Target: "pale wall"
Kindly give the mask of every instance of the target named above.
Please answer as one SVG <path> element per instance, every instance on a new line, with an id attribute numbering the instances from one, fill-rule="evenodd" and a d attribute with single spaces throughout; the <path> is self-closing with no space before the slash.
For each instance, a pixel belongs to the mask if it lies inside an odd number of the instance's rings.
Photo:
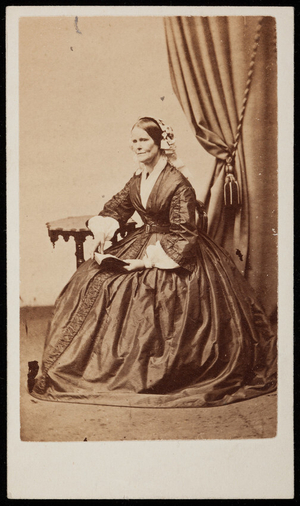
<path id="1" fill-rule="evenodd" d="M 106 200 L 123 187 L 135 169 L 132 153 L 129 148 L 130 128 L 140 115 L 155 115 L 173 126 L 177 140 L 178 152 L 192 173 L 198 197 L 203 200 L 215 160 L 201 148 L 195 139 L 171 87 L 162 18 L 150 17 L 137 18 L 95 17 L 79 18 L 78 25 L 81 35 L 76 30 L 73 17 L 49 17 L 45 18 L 21 18 L 20 23 L 20 171 L 20 297 L 22 305 L 52 305 L 59 292 L 75 270 L 75 246 L 72 238 L 66 244 L 61 237 L 53 249 L 47 234 L 46 222 L 70 216 L 98 214 Z"/>

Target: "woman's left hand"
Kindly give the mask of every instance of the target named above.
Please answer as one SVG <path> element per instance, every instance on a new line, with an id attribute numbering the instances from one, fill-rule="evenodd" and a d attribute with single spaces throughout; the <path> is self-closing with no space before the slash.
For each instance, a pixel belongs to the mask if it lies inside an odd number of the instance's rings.
<path id="1" fill-rule="evenodd" d="M 128 266 L 124 266 L 124 270 L 125 269 L 130 272 L 133 271 L 144 270 L 145 268 L 145 264 L 143 260 L 139 259 L 125 259 L 123 260 L 129 264 Z"/>

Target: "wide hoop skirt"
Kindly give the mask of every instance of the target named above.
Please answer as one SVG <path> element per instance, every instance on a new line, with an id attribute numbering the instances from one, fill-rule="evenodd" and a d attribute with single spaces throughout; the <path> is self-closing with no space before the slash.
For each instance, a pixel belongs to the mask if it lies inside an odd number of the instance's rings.
<path id="1" fill-rule="evenodd" d="M 235 266 L 229 255 L 205 234 L 200 234 L 197 246 L 197 263 L 192 273 L 182 268 L 167 270 L 155 268 L 134 272 L 115 271 L 101 267 L 93 260 L 88 260 L 77 270 L 56 301 L 55 310 L 45 345 L 41 375 L 36 381 L 32 395 L 43 400 L 141 407 L 195 407 L 218 406 L 254 397 L 274 391 L 276 387 L 276 339 L 262 310 L 256 301 L 253 291 Z M 122 258 L 141 258 L 151 239 L 140 229 L 107 251 Z"/>

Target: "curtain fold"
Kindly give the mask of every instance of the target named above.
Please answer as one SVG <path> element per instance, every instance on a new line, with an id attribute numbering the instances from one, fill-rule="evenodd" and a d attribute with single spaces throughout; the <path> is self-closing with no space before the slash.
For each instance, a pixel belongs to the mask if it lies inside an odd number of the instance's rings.
<path id="1" fill-rule="evenodd" d="M 211 17 L 168 17 L 164 18 L 171 82 L 176 95 L 200 145 L 217 159 L 212 170 L 211 184 L 206 199 L 208 214 L 208 233 L 217 242 L 228 250 L 240 271 L 247 277 L 259 294 L 267 296 L 269 300 L 263 300 L 265 308 L 271 313 L 277 300 L 277 280 L 273 265 L 276 260 L 276 244 L 273 237 L 267 238 L 266 231 L 272 236 L 272 228 L 277 230 L 276 213 L 266 222 L 262 202 L 257 206 L 257 194 L 262 195 L 262 189 L 267 191 L 265 198 L 275 210 L 277 200 L 276 119 L 276 85 L 275 20 L 264 16 L 244 122 L 235 160 L 235 173 L 240 189 L 242 205 L 236 210 L 225 207 L 223 197 L 226 160 L 231 153 L 236 134 L 247 81 L 258 17 L 230 16 Z M 273 264 L 271 282 L 262 257 L 263 247 L 273 252 L 267 255 Z M 265 180 L 271 185 L 272 195 L 268 194 L 265 182 L 257 175 L 268 172 Z M 263 143 L 265 150 L 256 156 L 258 143 Z M 256 251 L 255 244 L 259 245 L 260 252 Z M 268 136 L 268 142 L 260 141 Z M 275 154 L 269 151 L 275 147 Z"/>

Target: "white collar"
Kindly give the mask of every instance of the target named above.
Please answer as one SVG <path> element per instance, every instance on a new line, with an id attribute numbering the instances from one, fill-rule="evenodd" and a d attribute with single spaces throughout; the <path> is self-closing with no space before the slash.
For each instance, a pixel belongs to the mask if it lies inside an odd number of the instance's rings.
<path id="1" fill-rule="evenodd" d="M 152 171 L 149 175 L 149 177 L 156 174 L 161 172 L 166 166 L 168 161 L 167 157 L 163 155 L 161 155 L 157 163 Z M 146 177 L 146 174 L 147 170 L 145 165 L 141 162 L 139 168 L 135 171 L 135 175 L 140 175 L 138 174 L 144 173 Z"/>

